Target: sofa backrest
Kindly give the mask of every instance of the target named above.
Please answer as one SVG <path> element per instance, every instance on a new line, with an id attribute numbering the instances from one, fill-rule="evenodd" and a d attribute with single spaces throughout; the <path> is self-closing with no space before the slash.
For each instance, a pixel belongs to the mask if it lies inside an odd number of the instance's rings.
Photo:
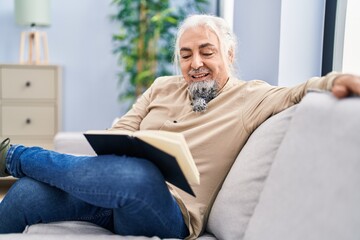
<path id="1" fill-rule="evenodd" d="M 360 180 L 360 98 L 349 98 L 342 100 L 338 100 L 329 93 L 308 93 L 304 98 L 301 103 L 272 117 L 262 124 L 251 136 L 236 160 L 223 185 L 216 199 L 210 214 L 207 231 L 215 235 L 217 239 L 257 240 L 322 239 L 332 240 L 339 239 L 360 239 L 360 195 L 359 189 Z"/>
<path id="2" fill-rule="evenodd" d="M 211 210 L 207 227 L 207 231 L 215 235 L 218 239 L 235 240 L 240 240 L 242 239 L 250 219 L 257 204 L 269 171 L 280 144 L 286 132 L 296 108 L 296 106 L 294 106 L 270 118 L 257 128 L 250 137 L 235 161 L 217 197 Z"/>
<path id="3" fill-rule="evenodd" d="M 329 93 L 309 93 L 298 106 L 286 134 L 274 160 L 272 167 L 257 206 L 246 231 L 244 240 L 258 240 L 263 239 L 272 240 L 304 240 L 317 240 L 321 239 L 332 240 L 360 240 L 360 193 L 359 189 L 360 181 L 360 97 L 353 97 L 342 100 L 337 99 Z"/>

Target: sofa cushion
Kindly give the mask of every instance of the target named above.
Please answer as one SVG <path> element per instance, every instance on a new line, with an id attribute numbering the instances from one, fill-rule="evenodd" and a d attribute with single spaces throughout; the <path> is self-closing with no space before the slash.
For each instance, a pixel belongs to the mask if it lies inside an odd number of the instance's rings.
<path id="1" fill-rule="evenodd" d="M 217 238 L 229 240 L 234 239 L 238 240 L 242 239 L 250 218 L 258 201 L 262 189 L 275 155 L 288 127 L 296 106 L 294 106 L 270 118 L 257 128 L 250 137 L 235 161 L 215 201 L 210 214 L 208 223 L 207 230 L 215 235 Z"/>
<path id="2" fill-rule="evenodd" d="M 79 234 L 67 233 L 65 232 L 61 234 L 45 234 L 41 233 L 31 234 L 12 234 L 0 235 L 0 240 L 4 239 L 5 240 L 160 240 L 159 238 L 155 237 L 148 238 L 146 237 L 127 236 L 111 235 L 102 235 L 97 234 L 93 235 L 89 234 Z M 176 239 L 168 239 L 171 240 L 178 240 Z"/>
<path id="3" fill-rule="evenodd" d="M 41 223 L 29 226 L 27 226 L 23 233 L 26 234 L 65 234 L 63 233 L 70 234 L 88 234 L 92 235 L 96 234 L 105 235 L 112 235 L 114 234 L 110 231 L 100 227 L 99 226 L 92 223 L 81 221 L 60 221 L 62 222 L 46 223 Z"/>
<path id="4" fill-rule="evenodd" d="M 61 221 L 63 222 L 46 223 L 48 224 L 43 223 L 27 226 L 23 233 L 24 234 L 13 234 L 7 235 L 7 239 L 14 239 L 18 240 L 23 239 L 34 239 L 39 240 L 43 239 L 50 240 L 54 240 L 58 239 L 60 240 L 71 239 L 78 240 L 85 239 L 118 240 L 160 240 L 160 238 L 156 237 L 130 236 L 122 236 L 116 235 L 109 231 L 92 223 L 79 221 Z M 201 240 L 216 240 L 216 237 L 206 233 L 198 239 Z M 163 239 L 166 240 L 178 240 L 176 239 Z M 0 240 L 2 239 L 0 234 Z M 65 238 L 62 236 L 66 236 Z"/>
<path id="5" fill-rule="evenodd" d="M 248 226 L 244 239 L 249 240 L 277 239 L 298 240 L 316 240 L 320 239 L 333 240 L 337 239 L 348 240 L 360 239 L 360 193 L 359 189 L 360 175 L 360 98 L 349 98 L 342 100 L 338 100 L 329 93 L 309 93 L 298 107 L 287 132 L 277 154 L 258 204 Z"/>
<path id="6" fill-rule="evenodd" d="M 92 223 L 79 221 L 61 221 L 63 222 L 46 223 L 48 224 L 42 223 L 29 226 L 25 229 L 22 235 L 25 239 L 31 239 L 31 236 L 44 236 L 45 238 L 50 240 L 61 239 L 60 237 L 65 235 L 70 239 L 79 240 L 83 239 L 87 239 L 118 240 L 161 240 L 157 237 L 151 237 L 151 238 L 139 236 L 122 236 L 116 235 L 111 232 Z M 19 237 L 19 234 L 15 234 L 13 235 Z M 37 237 L 32 239 L 38 239 Z"/>
<path id="7" fill-rule="evenodd" d="M 63 153 L 67 153 L 75 155 L 96 155 L 96 154 L 86 139 L 82 132 L 60 132 L 55 135 L 54 140 L 54 150 Z"/>

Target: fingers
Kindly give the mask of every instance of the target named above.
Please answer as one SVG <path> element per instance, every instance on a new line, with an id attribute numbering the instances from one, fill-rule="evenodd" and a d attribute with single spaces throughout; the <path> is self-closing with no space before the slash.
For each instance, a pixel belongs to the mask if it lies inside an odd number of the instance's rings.
<path id="1" fill-rule="evenodd" d="M 332 92 L 334 96 L 340 99 L 345 97 L 349 95 L 349 92 L 346 87 L 337 85 L 332 88 Z"/>
<path id="2" fill-rule="evenodd" d="M 360 95 L 360 77 L 358 76 L 348 74 L 344 74 L 336 78 L 332 89 L 333 94 L 337 97 L 340 98 L 346 97 L 352 94 L 359 95 Z"/>

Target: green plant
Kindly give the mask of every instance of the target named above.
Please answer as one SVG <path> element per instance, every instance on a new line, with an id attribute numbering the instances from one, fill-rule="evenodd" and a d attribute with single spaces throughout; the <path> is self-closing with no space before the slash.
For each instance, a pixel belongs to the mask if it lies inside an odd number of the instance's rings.
<path id="1" fill-rule="evenodd" d="M 120 100 L 128 99 L 133 100 L 151 85 L 157 76 L 172 74 L 170 65 L 173 55 L 173 44 L 177 26 L 189 12 L 202 12 L 207 3 L 207 0 L 184 0 L 181 6 L 177 0 L 177 7 L 171 7 L 170 0 L 113 0 L 112 4 L 116 5 L 117 11 L 111 18 L 120 24 L 118 33 L 113 35 L 113 41 L 115 45 L 114 53 L 118 55 L 118 63 L 121 69 L 118 75 L 119 84 L 128 83 L 125 91 L 122 92 L 118 95 Z"/>

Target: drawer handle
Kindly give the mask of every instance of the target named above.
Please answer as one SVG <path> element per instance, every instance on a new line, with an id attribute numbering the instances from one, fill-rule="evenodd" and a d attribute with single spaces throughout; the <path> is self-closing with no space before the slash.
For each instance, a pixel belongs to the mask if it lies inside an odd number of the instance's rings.
<path id="1" fill-rule="evenodd" d="M 31 119 L 29 118 L 26 119 L 26 124 L 31 124 Z"/>
<path id="2" fill-rule="evenodd" d="M 29 81 L 28 80 L 25 84 L 26 87 L 30 87 L 31 86 L 31 82 Z"/>

